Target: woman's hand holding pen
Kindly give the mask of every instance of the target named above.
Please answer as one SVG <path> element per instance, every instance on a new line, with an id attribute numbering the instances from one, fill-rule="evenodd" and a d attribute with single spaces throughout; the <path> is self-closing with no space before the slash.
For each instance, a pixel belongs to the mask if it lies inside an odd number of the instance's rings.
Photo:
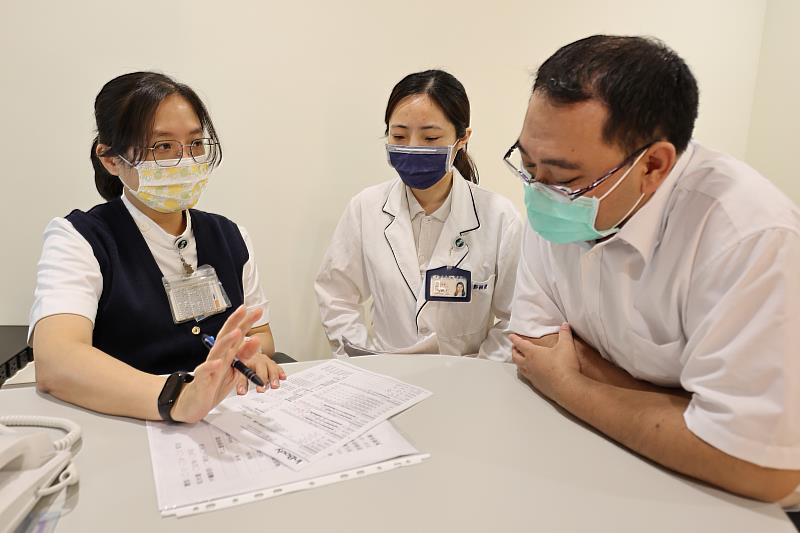
<path id="1" fill-rule="evenodd" d="M 217 336 L 216 341 L 206 360 L 195 369 L 193 381 L 185 385 L 174 406 L 171 413 L 172 418 L 177 421 L 192 423 L 202 420 L 208 412 L 227 396 L 241 374 L 231 366 L 235 356 L 255 370 L 264 381 L 273 376 L 273 371 L 263 359 L 267 356 L 260 353 L 260 341 L 255 338 L 245 338 L 253 325 L 262 315 L 262 309 L 249 310 L 241 305 L 226 321 Z"/>

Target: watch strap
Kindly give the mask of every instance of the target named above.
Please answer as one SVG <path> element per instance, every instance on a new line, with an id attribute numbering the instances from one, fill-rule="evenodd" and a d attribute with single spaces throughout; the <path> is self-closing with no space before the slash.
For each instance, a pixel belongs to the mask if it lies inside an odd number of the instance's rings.
<path id="1" fill-rule="evenodd" d="M 168 376 L 160 393 L 158 399 L 158 408 L 159 414 L 163 420 L 173 423 L 177 422 L 171 417 L 171 411 L 179 396 L 183 389 L 184 385 L 193 381 L 194 377 L 193 375 L 183 371 L 179 371 Z"/>

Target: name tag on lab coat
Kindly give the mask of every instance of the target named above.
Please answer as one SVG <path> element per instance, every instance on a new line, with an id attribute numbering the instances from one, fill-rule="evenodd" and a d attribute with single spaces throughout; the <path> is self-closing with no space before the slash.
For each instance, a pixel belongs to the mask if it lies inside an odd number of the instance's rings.
<path id="1" fill-rule="evenodd" d="M 472 287 L 470 271 L 461 269 L 454 267 L 441 267 L 426 271 L 425 280 L 425 301 L 471 302 L 471 293 Z"/>

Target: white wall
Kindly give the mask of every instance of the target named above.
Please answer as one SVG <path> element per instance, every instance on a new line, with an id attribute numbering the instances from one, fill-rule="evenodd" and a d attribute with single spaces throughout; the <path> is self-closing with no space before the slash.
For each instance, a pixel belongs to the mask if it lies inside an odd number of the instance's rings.
<path id="1" fill-rule="evenodd" d="M 800 0 L 769 0 L 766 12 L 758 72 L 758 78 L 752 112 L 752 119 L 747 148 L 747 161 L 771 179 L 796 202 L 800 203 L 800 178 L 796 155 L 800 146 L 800 38 L 796 28 L 800 20 Z"/>
<path id="2" fill-rule="evenodd" d="M 409 0 L 405 2 L 340 1 L 278 2 L 48 2 L 2 0 L 0 7 L 0 147 L 5 208 L 1 214 L 0 249 L 5 250 L 0 283 L 0 324 L 27 323 L 43 228 L 50 218 L 98 203 L 88 156 L 93 126 L 92 101 L 103 83 L 116 75 L 137 69 L 159 69 L 193 86 L 206 101 L 224 144 L 224 162 L 198 207 L 226 214 L 246 226 L 253 236 L 264 287 L 272 301 L 272 322 L 279 348 L 302 360 L 326 354 L 312 287 L 313 278 L 333 228 L 347 200 L 364 186 L 393 177 L 382 150 L 383 112 L 390 89 L 406 73 L 432 67 L 446 68 L 463 82 L 472 101 L 474 134 L 470 149 L 480 168 L 483 186 L 505 193 L 522 207 L 520 186 L 499 160 L 519 132 L 534 68 L 559 46 L 593 33 L 650 34 L 662 38 L 686 59 L 699 79 L 703 97 L 696 135 L 706 143 L 741 157 L 745 157 L 766 1 L 647 1 L 590 2 Z"/>

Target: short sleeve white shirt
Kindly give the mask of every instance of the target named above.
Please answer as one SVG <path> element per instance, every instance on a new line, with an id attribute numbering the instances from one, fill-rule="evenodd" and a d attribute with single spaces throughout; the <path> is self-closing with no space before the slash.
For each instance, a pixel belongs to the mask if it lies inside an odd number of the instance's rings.
<path id="1" fill-rule="evenodd" d="M 527 227 L 509 329 L 534 338 L 556 332 L 563 321 L 569 322 L 575 332 L 608 359 L 640 379 L 664 386 L 679 386 L 693 394 L 684 416 L 688 429 L 715 448 L 749 462 L 771 468 L 800 469 L 800 230 L 800 213 L 796 205 L 753 169 L 728 156 L 692 143 L 651 199 L 613 237 L 601 243 L 559 244 L 549 243 Z"/>

